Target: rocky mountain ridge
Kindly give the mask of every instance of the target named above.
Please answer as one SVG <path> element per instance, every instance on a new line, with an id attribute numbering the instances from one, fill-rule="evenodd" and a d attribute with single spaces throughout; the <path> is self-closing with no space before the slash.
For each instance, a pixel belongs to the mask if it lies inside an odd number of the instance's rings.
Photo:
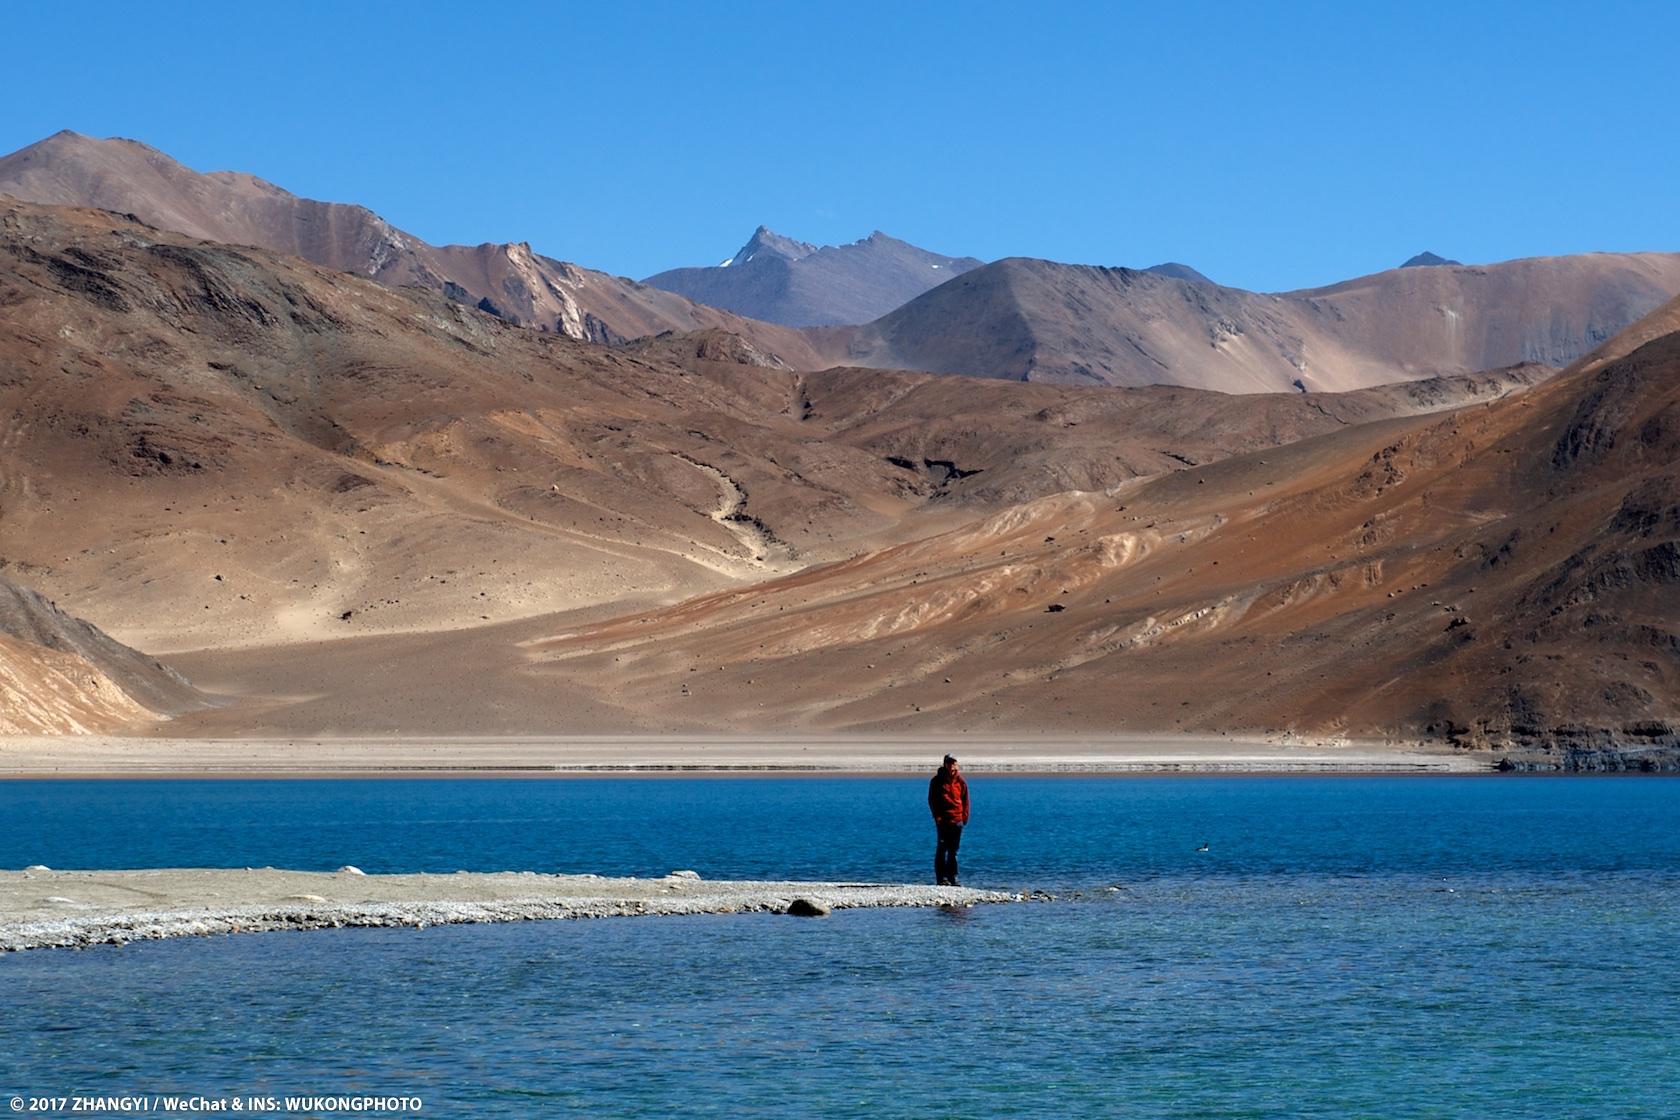
<path id="1" fill-rule="evenodd" d="M 539 254 L 527 243 L 434 246 L 400 229 L 366 207 L 301 198 L 265 180 L 239 172 L 198 173 L 136 140 L 100 140 L 64 131 L 0 159 L 0 194 L 35 203 L 91 207 L 131 214 L 152 225 L 210 241 L 258 246 L 389 285 L 425 287 L 519 325 L 604 344 L 672 330 L 729 329 L 790 360 L 817 364 L 797 333 L 693 303 L 677 295 Z"/>
<path id="2" fill-rule="evenodd" d="M 1342 391 L 1403 380 L 1535 362 L 1565 366 L 1680 292 L 1680 253 L 1600 253 L 1476 266 L 1401 268 L 1316 289 L 1267 295 L 1145 271 L 1009 258 L 973 269 L 867 325 L 808 332 L 825 362 L 1071 384 L 1177 384 L 1225 392 Z"/>
<path id="3" fill-rule="evenodd" d="M 820 247 L 788 238 L 760 226 L 741 249 L 717 267 L 672 269 L 647 278 L 644 283 L 756 319 L 798 327 L 863 323 L 877 318 L 944 281 L 980 265 L 980 260 L 935 254 L 876 231 L 863 239 L 846 245 Z"/>

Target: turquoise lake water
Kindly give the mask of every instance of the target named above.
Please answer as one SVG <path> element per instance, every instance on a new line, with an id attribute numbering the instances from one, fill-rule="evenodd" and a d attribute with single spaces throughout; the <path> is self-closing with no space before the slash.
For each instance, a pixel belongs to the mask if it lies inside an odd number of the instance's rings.
<path id="1" fill-rule="evenodd" d="M 1316 1117 L 1680 1117 L 1680 975 L 1670 964 L 1680 923 L 1680 782 L 1658 778 L 972 778 L 976 815 L 962 847 L 964 882 L 1075 893 L 1067 901 L 965 910 L 842 912 L 820 922 L 760 915 L 264 934 L 0 957 L 0 1092 L 403 1093 L 422 1096 L 426 1115 L 704 1115 Z M 707 877 L 930 878 L 932 838 L 921 780 L 763 778 L 735 780 L 0 783 L 0 866 L 129 867 L 194 864 L 387 871 L 524 868 L 644 875 L 691 867 Z"/>

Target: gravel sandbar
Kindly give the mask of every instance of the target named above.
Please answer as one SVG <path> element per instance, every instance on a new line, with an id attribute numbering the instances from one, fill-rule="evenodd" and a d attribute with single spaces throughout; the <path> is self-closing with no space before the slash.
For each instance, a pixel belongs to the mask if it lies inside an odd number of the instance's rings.
<path id="1" fill-rule="evenodd" d="M 633 916 L 759 912 L 783 914 L 865 907 L 959 906 L 1020 900 L 1027 897 L 998 891 L 910 884 L 772 881 L 706 881 L 687 871 L 653 879 L 541 874 L 530 872 L 365 875 L 356 871 L 316 872 L 264 869 L 170 869 L 107 871 L 34 869 L 0 872 L 0 952 L 49 947 L 80 947 L 183 936 L 361 926 L 426 926 L 443 924 Z"/>

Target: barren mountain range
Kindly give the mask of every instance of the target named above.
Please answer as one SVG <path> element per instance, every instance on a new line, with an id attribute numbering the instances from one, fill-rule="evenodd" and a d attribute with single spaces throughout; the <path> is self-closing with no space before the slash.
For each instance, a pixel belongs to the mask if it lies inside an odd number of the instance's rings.
<path id="1" fill-rule="evenodd" d="M 854 365 L 1072 384 L 1181 385 L 1225 392 L 1338 391 L 1525 363 L 1566 365 L 1680 291 L 1680 253 L 1592 254 L 1465 266 L 1425 253 L 1400 268 L 1317 289 L 1267 295 L 1214 284 L 1188 266 L 1169 263 L 1135 271 L 1013 257 L 974 268 L 972 259 L 941 257 L 879 235 L 850 246 L 819 249 L 760 229 L 727 268 L 674 270 L 653 281 L 788 322 L 855 323 L 903 296 L 915 297 L 860 325 L 823 325 L 797 329 L 691 301 L 669 291 L 546 258 L 523 244 L 432 247 L 361 207 L 311 201 L 243 173 L 196 173 L 143 144 L 60 133 L 0 160 L 0 192 L 28 201 L 109 209 L 207 240 L 260 246 L 393 285 L 424 286 L 518 324 L 602 343 L 717 327 L 741 336 L 765 357 L 802 371 Z M 928 277 L 959 274 L 931 289 Z"/>
<path id="2" fill-rule="evenodd" d="M 761 225 L 743 247 L 719 266 L 668 270 L 645 279 L 646 284 L 749 317 L 790 326 L 855 324 L 873 320 L 920 294 L 983 263 L 977 259 L 941 256 L 878 232 L 848 245 L 819 247 L 778 235 Z"/>
<path id="3" fill-rule="evenodd" d="M 123 139 L 98 140 L 66 130 L 0 159 L 0 194 L 38 203 L 94 207 L 134 215 L 155 226 L 229 244 L 255 245 L 395 286 L 418 284 L 513 322 L 582 339 L 607 342 L 662 332 L 721 327 L 751 338 L 768 350 L 805 365 L 817 364 L 796 333 L 695 304 L 671 293 L 537 254 L 525 243 L 433 246 L 397 228 L 365 207 L 300 198 L 273 184 L 240 172 L 198 173 L 140 142 Z"/>
<path id="4" fill-rule="evenodd" d="M 1491 265 L 1400 268 L 1322 288 L 1279 294 L 1262 294 L 1154 273 L 1010 257 L 970 271 L 866 325 L 812 333 L 824 358 L 836 363 L 939 371 L 1005 379 L 1112 385 L 1177 384 L 1229 392 L 1350 389 L 1411 378 L 1536 362 L 1564 366 L 1680 292 L 1680 253 L 1645 253 L 1536 258 Z"/>
<path id="5" fill-rule="evenodd" d="M 0 204 L 0 733 L 157 728 L 185 735 L 775 731 L 917 732 L 1292 731 L 1433 739 L 1535 751 L 1584 766 L 1612 747 L 1680 751 L 1680 456 L 1680 254 L 1596 254 L 1465 267 L 1435 260 L 1313 291 L 1260 296 L 1166 267 L 1131 272 L 1013 258 L 971 269 L 868 324 L 793 331 L 600 274 L 567 288 L 562 264 L 502 247 L 426 247 L 359 208 L 305 201 L 243 175 L 198 175 L 139 145 L 62 134 L 0 162 L 0 192 L 46 198 Z M 756 247 L 797 263 L 823 254 L 761 231 Z M 592 306 L 627 326 L 591 326 Z"/>
<path id="6" fill-rule="evenodd" d="M 1588 766 L 1607 748 L 1647 745 L 1674 753 L 1680 698 L 1680 327 L 1680 301 L 1634 332 L 1533 390 L 1443 414 L 1378 421 L 1103 492 L 1053 494 L 923 540 L 630 618 L 570 629 L 532 647 L 557 676 L 591 685 L 630 713 L 662 712 L 671 724 L 914 730 L 1315 729 L 1525 747 Z"/>
<path id="7" fill-rule="evenodd" d="M 1550 373 L 1536 367 L 1338 395 L 1229 396 L 1168 387 L 1128 390 L 1011 384 L 851 369 L 805 374 L 764 365 L 746 340 L 716 331 L 610 348 L 517 327 L 422 288 L 393 289 L 262 250 L 205 243 L 110 213 L 12 203 L 0 208 L 0 557 L 9 573 L 138 648 L 194 663 L 194 683 L 256 696 L 271 665 L 297 659 L 320 669 L 362 638 L 413 641 L 447 662 L 500 623 L 648 607 L 867 552 L 1071 488 L 1091 491 L 1364 422 L 1509 394 Z M 544 696 L 565 696 L 515 667 L 506 674 L 514 694 L 475 689 L 488 708 L 438 689 L 464 727 L 518 728 L 542 717 Z M 277 726 L 351 727 L 357 716 L 318 697 L 389 686 L 378 659 L 360 655 L 308 704 Z M 599 727 L 619 718 L 612 707 L 579 705 L 569 718 Z M 201 718 L 243 719 L 239 705 Z M 255 665 L 250 678 L 216 676 Z"/>

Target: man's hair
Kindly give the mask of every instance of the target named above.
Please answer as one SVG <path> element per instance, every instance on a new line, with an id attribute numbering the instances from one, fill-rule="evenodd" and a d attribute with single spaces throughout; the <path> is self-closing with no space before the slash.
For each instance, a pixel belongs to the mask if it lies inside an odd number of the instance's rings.
<path id="1" fill-rule="evenodd" d="M 956 757 L 950 754 L 946 754 L 943 760 L 944 764 L 949 765 L 957 762 Z"/>

